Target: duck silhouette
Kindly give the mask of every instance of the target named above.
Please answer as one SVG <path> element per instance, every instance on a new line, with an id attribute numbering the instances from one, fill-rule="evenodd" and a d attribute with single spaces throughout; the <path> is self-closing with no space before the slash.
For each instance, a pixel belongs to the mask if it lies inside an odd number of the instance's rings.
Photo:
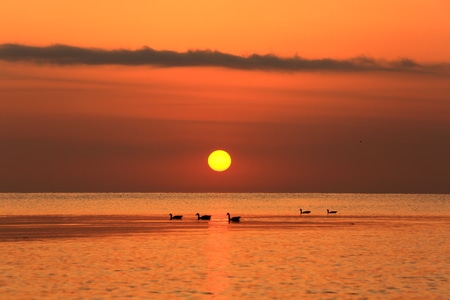
<path id="1" fill-rule="evenodd" d="M 200 220 L 209 220 L 211 219 L 211 215 L 203 215 L 201 216 L 198 212 L 196 215 L 199 221 Z"/>
<path id="2" fill-rule="evenodd" d="M 312 212 L 308 210 L 306 211 L 302 211 L 304 210 L 300 209 L 300 214 L 309 214 Z"/>
<path id="3" fill-rule="evenodd" d="M 231 218 L 230 213 L 227 213 L 228 219 L 229 224 L 231 222 L 240 222 L 240 218 L 241 218 L 240 216 L 236 216 L 232 217 Z"/>
<path id="4" fill-rule="evenodd" d="M 170 213 L 169 216 L 170 216 L 170 220 L 181 220 L 183 216 L 181 215 L 172 215 L 172 213 Z"/>

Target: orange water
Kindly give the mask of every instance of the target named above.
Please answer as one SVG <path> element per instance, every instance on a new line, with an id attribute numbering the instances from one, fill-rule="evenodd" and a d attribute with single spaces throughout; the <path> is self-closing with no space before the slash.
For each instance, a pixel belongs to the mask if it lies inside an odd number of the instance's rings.
<path id="1" fill-rule="evenodd" d="M 450 295 L 450 197 L 446 195 L 302 195 L 249 195 L 245 194 L 221 195 L 191 195 L 169 194 L 153 195 L 107 194 L 31 195 L 3 194 L 0 198 L 0 299 L 229 299 L 237 297 L 243 299 L 448 299 Z M 228 209 L 239 212 L 242 218 L 240 223 L 228 223 L 225 214 Z M 202 214 L 213 212 L 212 221 L 197 221 L 194 214 L 203 207 Z M 168 212 L 185 215 L 181 221 L 169 221 Z M 309 215 L 299 215 L 297 209 L 300 204 L 313 212 Z M 326 207 L 338 210 L 338 214 L 331 216 L 326 214 Z"/>

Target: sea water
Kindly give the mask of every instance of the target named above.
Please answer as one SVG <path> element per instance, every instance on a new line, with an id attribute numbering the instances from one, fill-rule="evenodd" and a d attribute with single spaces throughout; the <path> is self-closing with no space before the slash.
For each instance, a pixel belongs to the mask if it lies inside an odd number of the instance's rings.
<path id="1" fill-rule="evenodd" d="M 237 297 L 243 299 L 450 299 L 450 195 L 364 194 L 246 194 L 112 193 L 84 194 L 71 193 L 67 194 L 0 194 L 0 299 L 229 299 Z M 242 216 L 240 223 L 228 223 L 227 214 Z M 197 213 L 213 215 L 210 221 L 197 220 Z M 169 220 L 169 213 L 183 215 L 183 220 Z M 299 214 L 299 208 L 310 210 L 310 214 Z M 327 209 L 337 210 L 337 214 L 327 214 Z"/>

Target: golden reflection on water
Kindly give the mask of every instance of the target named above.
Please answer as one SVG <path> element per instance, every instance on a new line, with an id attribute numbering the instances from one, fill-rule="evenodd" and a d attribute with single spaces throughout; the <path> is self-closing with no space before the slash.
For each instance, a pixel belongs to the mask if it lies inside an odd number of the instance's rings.
<path id="1" fill-rule="evenodd" d="M 205 290 L 210 291 L 211 295 L 223 295 L 226 290 L 229 289 L 229 270 L 231 261 L 230 260 L 230 247 L 231 247 L 228 234 L 228 227 L 213 225 L 215 223 L 209 222 L 207 237 L 207 248 L 206 252 L 207 266 L 207 274 Z"/>

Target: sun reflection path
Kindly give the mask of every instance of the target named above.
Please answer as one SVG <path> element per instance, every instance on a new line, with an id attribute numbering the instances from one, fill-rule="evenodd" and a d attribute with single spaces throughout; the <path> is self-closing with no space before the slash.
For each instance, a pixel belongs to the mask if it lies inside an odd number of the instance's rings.
<path id="1" fill-rule="evenodd" d="M 225 294 L 230 285 L 229 280 L 230 256 L 230 252 L 229 229 L 221 224 L 214 224 L 214 222 L 210 222 L 208 227 L 207 246 L 207 266 L 208 270 L 206 284 L 206 289 L 216 297 Z"/>

